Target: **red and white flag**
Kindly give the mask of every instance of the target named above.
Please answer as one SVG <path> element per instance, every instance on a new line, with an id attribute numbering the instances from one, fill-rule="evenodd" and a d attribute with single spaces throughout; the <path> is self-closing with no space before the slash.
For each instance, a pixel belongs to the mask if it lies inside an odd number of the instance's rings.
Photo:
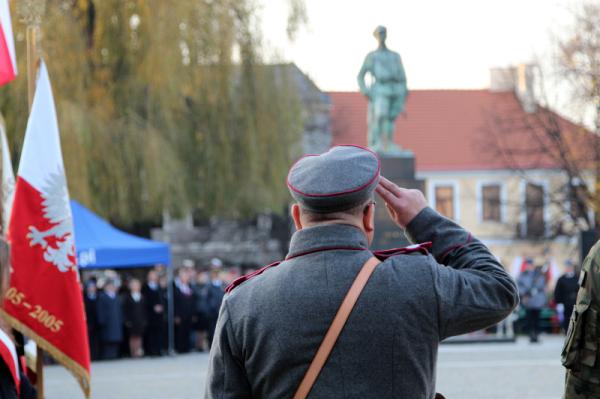
<path id="1" fill-rule="evenodd" d="M 13 207 L 8 229 L 8 239 L 11 245 L 12 275 L 4 303 L 4 310 L 11 325 L 25 335 L 34 340 L 39 347 L 46 351 L 73 373 L 88 397 L 90 390 L 90 357 L 82 294 L 80 289 L 74 244 L 73 225 L 54 102 L 46 66 L 41 61 L 34 99 L 27 126 L 16 183 Z"/>
<path id="2" fill-rule="evenodd" d="M 17 66 L 15 52 L 15 48 L 10 13 L 9 0 L 0 0 L 0 85 L 7 83 L 14 79 L 17 75 Z"/>
<path id="3" fill-rule="evenodd" d="M 1 184 L 2 192 L 2 235 L 6 235 L 10 218 L 10 214 L 12 207 L 14 194 L 15 180 L 7 137 L 6 134 L 6 129 L 4 120 L 0 114 L 0 141 L 2 148 L 2 180 Z"/>

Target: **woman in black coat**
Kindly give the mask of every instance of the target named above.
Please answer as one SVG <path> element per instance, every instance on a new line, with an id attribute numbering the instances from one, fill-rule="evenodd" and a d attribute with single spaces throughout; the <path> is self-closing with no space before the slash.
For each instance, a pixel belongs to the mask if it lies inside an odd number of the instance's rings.
<path id="1" fill-rule="evenodd" d="M 125 326 L 128 329 L 130 353 L 132 357 L 142 357 L 144 353 L 143 348 L 143 338 L 147 324 L 146 305 L 141 292 L 141 282 L 137 279 L 132 279 L 129 283 L 129 291 L 123 302 L 123 310 Z"/>

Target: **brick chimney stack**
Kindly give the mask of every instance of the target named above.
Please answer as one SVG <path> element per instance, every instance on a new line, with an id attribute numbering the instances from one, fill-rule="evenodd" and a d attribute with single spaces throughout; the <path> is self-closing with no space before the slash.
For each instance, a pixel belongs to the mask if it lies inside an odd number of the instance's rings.
<path id="1" fill-rule="evenodd" d="M 536 104 L 534 92 L 534 66 L 527 64 L 520 64 L 515 67 L 499 68 L 490 68 L 490 92 L 514 92 L 521 103 L 525 112 L 530 113 L 535 112 L 536 108 Z"/>

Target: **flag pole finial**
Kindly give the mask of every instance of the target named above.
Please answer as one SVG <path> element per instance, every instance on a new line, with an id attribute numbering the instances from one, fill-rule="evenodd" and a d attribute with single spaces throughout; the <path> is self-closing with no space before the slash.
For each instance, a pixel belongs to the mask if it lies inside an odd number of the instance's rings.
<path id="1" fill-rule="evenodd" d="M 17 4 L 17 11 L 23 23 L 28 26 L 33 26 L 38 27 L 41 23 L 41 18 L 45 11 L 46 4 L 46 0 L 20 0 Z"/>
<path id="2" fill-rule="evenodd" d="M 46 5 L 46 0 L 20 0 L 17 4 L 17 10 L 21 20 L 27 27 L 26 33 L 27 45 L 27 59 L 28 81 L 28 97 L 30 111 L 35 91 L 35 80 L 39 57 L 38 47 L 39 37 L 39 28 Z"/>

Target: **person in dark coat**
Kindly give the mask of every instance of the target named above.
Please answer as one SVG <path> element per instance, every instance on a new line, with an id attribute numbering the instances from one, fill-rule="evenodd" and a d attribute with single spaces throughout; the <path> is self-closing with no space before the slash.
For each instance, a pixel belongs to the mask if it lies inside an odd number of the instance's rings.
<path id="1" fill-rule="evenodd" d="M 579 277 L 576 272 L 572 262 L 567 262 L 565 272 L 558 280 L 555 287 L 554 296 L 554 300 L 557 305 L 557 308 L 562 307 L 562 313 L 561 326 L 565 333 L 568 329 L 569 323 L 576 301 L 579 288 Z"/>
<path id="2" fill-rule="evenodd" d="M 194 290 L 196 302 L 196 320 L 194 324 L 194 329 L 196 333 L 196 349 L 200 351 L 205 351 L 207 339 L 207 334 L 209 327 L 208 314 L 210 313 L 207 306 L 206 295 L 206 288 L 209 281 L 209 276 L 207 272 L 202 271 L 202 272 L 197 273 L 195 284 L 191 287 Z"/>
<path id="3" fill-rule="evenodd" d="M 104 287 L 104 291 L 98 296 L 97 305 L 98 324 L 100 328 L 101 351 L 102 359 L 108 360 L 115 359 L 119 356 L 119 348 L 123 339 L 123 324 L 122 305 L 121 300 L 117 294 L 117 288 L 112 280 L 108 280 Z"/>
<path id="4" fill-rule="evenodd" d="M 323 154 L 304 157 L 293 166 L 288 175 L 288 186 L 296 202 L 290 209 L 296 228 L 285 260 L 235 280 L 228 288 L 221 308 L 209 359 L 205 398 L 292 398 L 297 390 L 353 281 L 365 265 L 375 267 L 310 391 L 311 398 L 434 398 L 435 392 L 436 362 L 439 344 L 443 339 L 492 326 L 508 316 L 519 302 L 515 282 L 485 245 L 460 226 L 430 208 L 421 191 L 402 188 L 380 176 L 380 162 L 376 154 L 367 149 L 354 146 L 337 146 Z M 368 248 L 374 237 L 375 189 L 383 199 L 392 219 L 415 245 L 401 249 L 372 252 Z"/>
<path id="5" fill-rule="evenodd" d="M 179 268 L 177 277 L 173 283 L 174 309 L 175 339 L 175 348 L 178 353 L 186 353 L 190 351 L 192 326 L 195 313 L 195 303 L 196 301 L 194 293 L 190 285 L 190 271 L 186 268 Z"/>
<path id="6" fill-rule="evenodd" d="M 540 313 L 547 301 L 546 292 L 547 281 L 542 266 L 535 267 L 532 259 L 526 259 L 526 269 L 519 276 L 517 280 L 519 292 L 521 297 L 521 303 L 526 312 L 526 319 L 527 327 L 531 343 L 538 343 Z"/>
<path id="7" fill-rule="evenodd" d="M 147 326 L 144 341 L 146 349 L 148 355 L 153 356 L 160 356 L 161 352 L 163 336 L 163 323 L 165 315 L 165 305 L 162 290 L 159 284 L 159 278 L 157 270 L 150 270 L 147 276 L 147 280 L 142 289 L 142 293 L 145 302 Z"/>
<path id="8" fill-rule="evenodd" d="M 162 351 L 167 354 L 170 350 L 170 337 L 169 322 L 167 314 L 170 305 L 169 304 L 170 299 L 169 296 L 169 278 L 165 275 L 161 275 L 159 278 L 159 285 L 161 289 L 163 303 L 165 304 L 165 317 L 163 318 L 162 329 Z M 175 291 L 173 290 L 173 296 Z M 175 340 L 175 337 L 172 339 Z M 174 303 L 173 307 L 174 310 Z"/>
<path id="9" fill-rule="evenodd" d="M 209 347 L 212 346 L 212 343 L 217 322 L 220 307 L 225 293 L 222 279 L 220 277 L 220 269 L 212 268 L 210 275 L 210 280 L 204 288 L 204 295 L 203 297 L 205 305 L 208 324 L 207 336 Z"/>
<path id="10" fill-rule="evenodd" d="M 100 357 L 100 348 L 99 329 L 97 313 L 97 299 L 98 295 L 97 290 L 97 283 L 95 279 L 90 279 L 85 283 L 84 304 L 86 317 L 91 360 L 98 360 Z"/>
<path id="11" fill-rule="evenodd" d="M 139 280 L 134 278 L 129 281 L 129 291 L 126 295 L 123 302 L 123 308 L 124 324 L 127 330 L 129 339 L 129 349 L 131 357 L 142 357 L 144 353 L 143 348 L 143 338 L 147 324 L 146 305 L 145 300 L 141 292 L 141 284 Z"/>

